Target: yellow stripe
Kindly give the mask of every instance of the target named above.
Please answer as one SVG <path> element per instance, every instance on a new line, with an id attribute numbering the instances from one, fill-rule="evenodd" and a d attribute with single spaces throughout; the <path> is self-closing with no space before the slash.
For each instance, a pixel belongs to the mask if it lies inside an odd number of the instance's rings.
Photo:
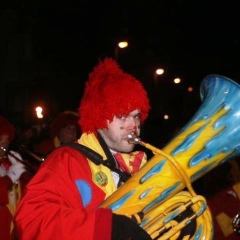
<path id="1" fill-rule="evenodd" d="M 116 187 L 114 183 L 113 179 L 111 175 L 111 171 L 106 167 L 102 165 L 97 165 L 92 162 L 93 161 L 88 160 L 88 162 L 92 172 L 93 182 L 106 193 L 106 198 L 118 189 Z M 102 148 L 94 134 L 88 134 L 84 133 L 78 141 L 81 144 L 85 146 L 90 148 L 98 153 L 102 156 L 103 156 L 103 159 L 106 160 L 106 156 Z M 101 171 L 105 173 L 108 179 L 108 182 L 106 186 L 101 186 L 95 181 L 94 176 L 98 171 Z"/>

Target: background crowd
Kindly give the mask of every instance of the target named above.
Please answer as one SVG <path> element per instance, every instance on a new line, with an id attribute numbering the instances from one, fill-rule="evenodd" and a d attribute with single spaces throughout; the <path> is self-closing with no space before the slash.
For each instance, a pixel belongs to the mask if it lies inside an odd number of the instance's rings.
<path id="1" fill-rule="evenodd" d="M 78 123 L 79 117 L 77 112 L 70 110 L 66 110 L 57 114 L 48 124 L 40 125 L 23 123 L 19 124 L 6 116 L 0 116 L 0 202 L 1 206 L 0 211 L 0 239 L 6 240 L 15 239 L 15 234 L 12 219 L 18 202 L 22 195 L 26 185 L 32 177 L 38 170 L 45 158 L 55 149 L 62 145 L 75 141 L 82 134 Z M 207 202 L 213 216 L 215 234 L 213 238 L 217 240 L 236 239 L 240 238 L 233 230 L 232 223 L 233 219 L 240 209 L 240 177 L 239 158 L 234 158 L 213 170 L 192 184 L 198 193 L 202 195 L 207 199 Z M 150 140 L 147 133 L 149 125 L 143 127 L 142 136 L 160 148 L 176 134 L 180 130 L 179 126 L 166 136 L 161 136 L 158 142 L 158 133 L 155 132 L 155 139 Z M 147 150 L 148 160 L 153 154 Z M 21 162 L 28 162 L 24 164 Z"/>
<path id="2" fill-rule="evenodd" d="M 73 111 L 64 111 L 56 115 L 49 125 L 39 128 L 35 125 L 24 125 L 14 126 L 7 117 L 0 117 L 0 142 L 1 146 L 8 150 L 14 151 L 17 157 L 23 159 L 31 165 L 33 172 L 24 171 L 19 165 L 21 165 L 10 156 L 8 164 L 6 166 L 6 152 L 0 149 L 0 202 L 1 206 L 0 215 L 0 239 L 8 240 L 14 238 L 14 235 L 10 236 L 9 234 L 13 229 L 13 225 L 11 220 L 18 201 L 22 194 L 21 192 L 34 173 L 40 167 L 41 163 L 54 149 L 62 144 L 74 141 L 80 136 L 80 129 L 77 123 L 78 119 L 78 114 Z M 239 239 L 238 235 L 233 230 L 232 221 L 240 208 L 240 178 L 239 159 L 235 158 L 227 162 L 213 170 L 192 184 L 197 192 L 206 198 L 214 218 L 215 240 L 235 239 Z M 17 168 L 18 174 L 12 181 L 10 171 L 13 169 L 7 170 L 4 168 L 11 165 Z M 1 140 L 4 135 L 10 136 L 6 144 Z M 174 136 L 179 129 L 177 129 L 168 136 Z M 14 184 L 23 173 L 18 185 Z M 153 156 L 147 150 L 148 157 Z M 10 176 L 10 179 L 5 176 Z M 11 200 L 8 199 L 9 195 Z"/>

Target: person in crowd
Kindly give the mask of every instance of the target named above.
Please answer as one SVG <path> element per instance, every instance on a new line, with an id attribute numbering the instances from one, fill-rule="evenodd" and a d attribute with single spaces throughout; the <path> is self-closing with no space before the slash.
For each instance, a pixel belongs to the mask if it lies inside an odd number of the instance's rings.
<path id="1" fill-rule="evenodd" d="M 140 81 L 120 68 L 116 61 L 110 58 L 106 58 L 98 63 L 89 76 L 79 108 L 79 124 L 81 128 L 81 135 L 74 146 L 63 146 L 56 149 L 48 156 L 37 173 L 27 186 L 26 192 L 18 206 L 15 217 L 15 223 L 19 239 L 33 239 L 44 240 L 52 238 L 62 240 L 66 239 L 77 240 L 81 239 L 92 240 L 124 240 L 128 239 L 137 240 L 148 240 L 152 238 L 136 222 L 125 216 L 114 213 L 111 209 L 99 207 L 102 202 L 113 193 L 134 173 L 138 171 L 147 161 L 145 152 L 134 151 L 134 144 L 129 143 L 127 137 L 131 132 L 138 136 L 141 132 L 141 125 L 147 119 L 150 107 L 147 93 Z M 96 164 L 91 154 L 93 151 L 102 157 L 102 164 Z M 83 153 L 74 147 L 80 145 L 89 150 Z M 107 162 L 111 164 L 103 164 Z"/>
<path id="2" fill-rule="evenodd" d="M 64 144 L 70 143 L 75 141 L 79 136 L 80 132 L 80 129 L 78 123 L 78 113 L 77 113 L 73 111 L 65 111 L 63 112 L 58 114 L 53 120 L 50 126 L 50 130 L 51 134 L 50 138 L 44 140 L 39 143 L 34 147 L 34 151 L 39 154 L 43 156 L 45 156 L 52 152 L 54 149 Z"/>
<path id="3" fill-rule="evenodd" d="M 17 122 L 18 126 L 18 129 L 15 128 L 15 138 L 13 144 L 14 145 L 17 147 L 19 146 L 23 146 L 27 148 L 31 151 L 35 150 L 34 149 L 34 145 L 38 142 L 39 137 L 40 137 L 37 129 L 29 123 L 22 123 L 18 124 Z M 15 125 L 16 127 L 16 124 Z"/>
<path id="4" fill-rule="evenodd" d="M 213 218 L 214 235 L 214 239 L 219 240 L 235 240 L 240 239 L 239 235 L 234 231 L 233 224 L 233 220 L 236 215 L 240 209 L 240 177 L 239 158 L 234 158 L 229 161 L 219 166 L 208 173 L 200 179 L 199 189 L 199 193 L 205 197 Z"/>
<path id="5" fill-rule="evenodd" d="M 0 240 L 7 240 L 14 239 L 13 228 L 14 227 L 13 220 L 13 216 L 15 212 L 18 203 L 21 197 L 25 187 L 28 182 L 31 178 L 31 174 L 26 171 L 25 165 L 15 159 L 22 160 L 22 158 L 18 152 L 13 151 L 9 149 L 10 145 L 13 140 L 15 136 L 15 129 L 13 125 L 4 117 L 0 115 Z"/>

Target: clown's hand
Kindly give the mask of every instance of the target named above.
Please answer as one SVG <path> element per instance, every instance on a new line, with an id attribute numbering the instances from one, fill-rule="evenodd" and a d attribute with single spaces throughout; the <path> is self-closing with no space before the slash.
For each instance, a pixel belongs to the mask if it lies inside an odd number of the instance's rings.
<path id="1" fill-rule="evenodd" d="M 8 170 L 7 173 L 8 177 L 9 176 L 13 183 L 17 182 L 21 176 L 23 172 L 27 171 L 26 170 L 25 167 L 20 161 L 16 160 L 16 158 L 20 160 L 22 160 L 21 155 L 13 151 L 10 151 L 9 155 L 8 153 L 8 158 L 9 160 L 12 164 Z"/>

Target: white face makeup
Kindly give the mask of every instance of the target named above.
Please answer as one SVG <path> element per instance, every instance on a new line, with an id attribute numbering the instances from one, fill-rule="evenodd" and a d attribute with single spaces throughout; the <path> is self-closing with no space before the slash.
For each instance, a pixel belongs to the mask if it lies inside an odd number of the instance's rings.
<path id="1" fill-rule="evenodd" d="M 127 137 L 129 133 L 134 132 L 135 132 L 138 137 L 140 134 L 140 112 L 139 110 L 135 110 L 131 112 L 127 115 L 128 116 L 123 115 L 119 117 L 114 116 L 112 123 L 108 121 L 108 128 L 106 129 L 99 129 L 98 131 L 101 135 L 105 141 L 109 148 L 115 151 L 127 153 L 132 151 L 134 147 L 134 145 L 129 143 Z"/>

